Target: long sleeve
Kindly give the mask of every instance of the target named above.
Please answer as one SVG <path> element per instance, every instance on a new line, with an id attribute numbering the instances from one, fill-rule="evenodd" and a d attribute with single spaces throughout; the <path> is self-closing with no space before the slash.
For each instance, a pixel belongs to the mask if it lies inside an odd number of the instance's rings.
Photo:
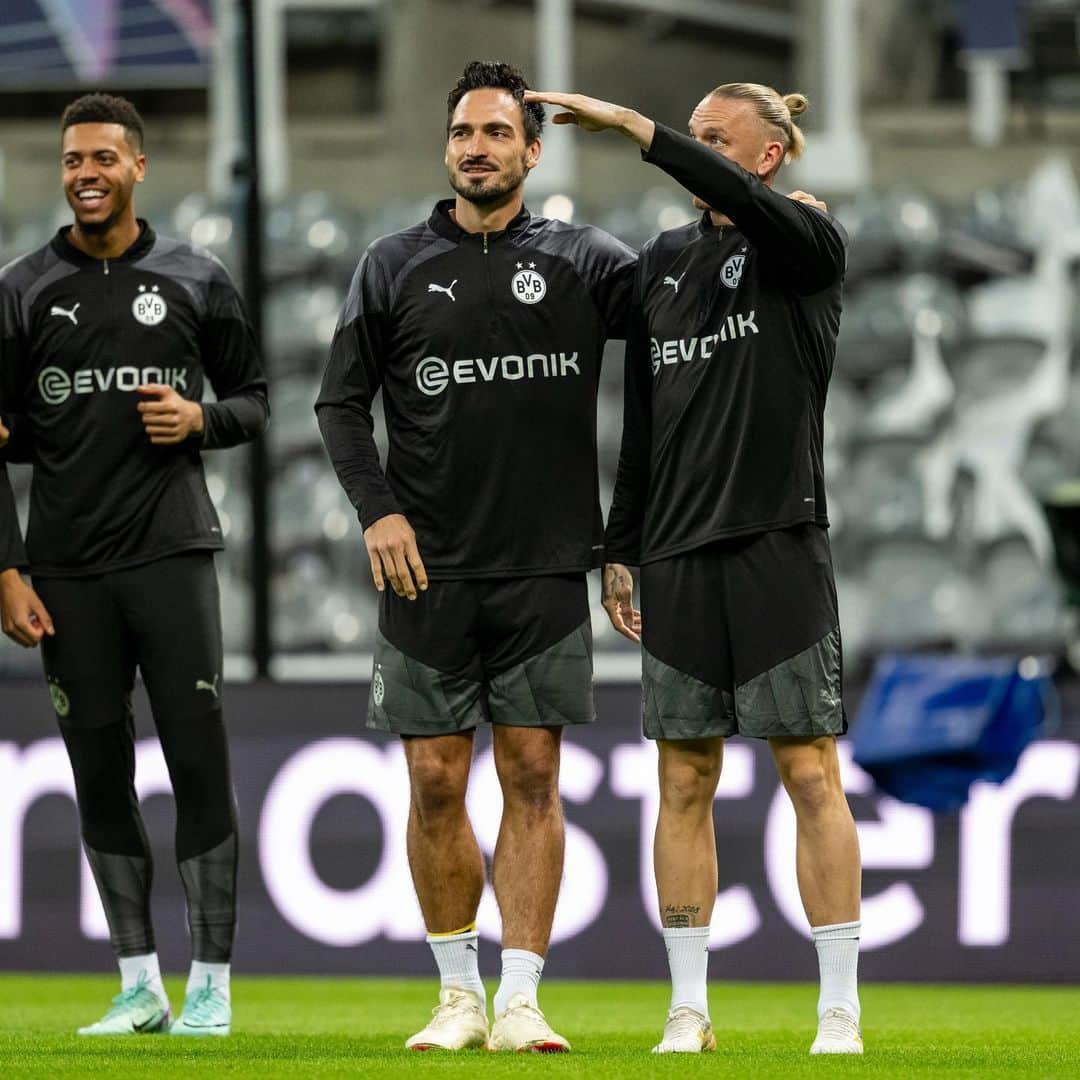
<path id="1" fill-rule="evenodd" d="M 373 433 L 372 402 L 382 383 L 381 358 L 383 354 L 389 290 L 384 267 L 370 250 L 360 259 L 331 346 L 330 356 L 315 407 L 324 444 L 340 482 L 358 514 L 364 530 L 385 515 L 402 512 L 382 470 Z"/>
<path id="2" fill-rule="evenodd" d="M 0 571 L 12 568 L 26 568 L 28 562 L 17 516 L 14 495 L 6 465 L 0 463 Z"/>
<path id="3" fill-rule="evenodd" d="M 652 379 L 649 340 L 643 312 L 636 302 L 632 308 L 625 355 L 623 431 L 613 499 L 605 536 L 605 557 L 607 561 L 640 565 L 645 514 L 649 490 L 652 428 L 651 411 Z"/>
<path id="4" fill-rule="evenodd" d="M 25 568 L 28 562 L 16 511 L 14 494 L 7 471 L 6 461 L 22 459 L 28 450 L 25 440 L 18 438 L 25 427 L 13 410 L 21 405 L 18 392 L 25 360 L 25 348 L 19 299 L 7 280 L 0 281 L 0 413 L 10 431 L 11 437 L 0 453 L 0 571 L 12 568 Z"/>
<path id="5" fill-rule="evenodd" d="M 201 360 L 218 401 L 203 404 L 204 428 L 201 444 L 204 449 L 227 448 L 253 440 L 265 430 L 269 416 L 267 381 L 256 347 L 253 332 L 242 302 L 224 267 L 217 264 L 218 271 L 209 284 L 207 311 L 200 335 Z"/>
<path id="6" fill-rule="evenodd" d="M 644 160 L 661 168 L 680 184 L 717 211 L 727 216 L 761 255 L 765 257 L 800 294 L 809 295 L 825 289 L 843 275 L 846 263 L 846 238 L 837 223 L 827 215 L 774 191 L 740 166 L 693 139 L 657 123 L 651 147 L 642 153 Z"/>

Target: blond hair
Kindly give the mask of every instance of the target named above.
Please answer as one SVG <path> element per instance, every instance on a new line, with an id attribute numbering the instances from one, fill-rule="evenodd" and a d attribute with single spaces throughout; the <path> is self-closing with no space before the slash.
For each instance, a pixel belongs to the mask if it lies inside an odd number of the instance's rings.
<path id="1" fill-rule="evenodd" d="M 805 147 L 805 135 L 793 120 L 804 113 L 808 107 L 808 99 L 802 93 L 792 93 L 781 95 L 773 88 L 761 84 L 747 83 L 729 83 L 716 87 L 708 96 L 741 100 L 750 102 L 761 120 L 779 130 L 783 137 L 786 162 L 793 161 L 800 157 Z"/>

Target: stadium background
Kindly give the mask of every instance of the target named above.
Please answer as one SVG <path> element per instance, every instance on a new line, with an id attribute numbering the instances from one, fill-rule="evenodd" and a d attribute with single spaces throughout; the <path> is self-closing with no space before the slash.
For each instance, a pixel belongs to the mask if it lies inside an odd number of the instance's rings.
<path id="1" fill-rule="evenodd" d="M 238 970 L 425 974 L 429 965 L 403 855 L 404 785 L 399 751 L 362 729 L 376 604 L 358 524 L 326 463 L 310 405 L 351 271 L 367 241 L 421 218 L 444 191 L 444 95 L 468 58 L 497 56 L 521 65 L 535 86 L 571 88 L 627 103 L 678 128 L 705 90 L 722 81 L 756 80 L 810 95 L 807 160 L 780 178 L 828 199 L 853 236 L 841 340 L 829 401 L 826 460 L 852 713 L 875 657 L 893 649 L 1050 656 L 1063 703 L 1061 727 L 1029 750 L 1004 788 L 981 788 L 964 814 L 939 818 L 878 796 L 858 768 L 846 773 L 866 860 L 866 977 L 1077 981 L 1080 955 L 1072 929 L 1080 893 L 1080 693 L 1074 673 L 1075 629 L 1040 500 L 1080 473 L 1077 295 L 1080 275 L 1080 10 L 1073 0 L 767 0 L 486 0 L 260 0 L 254 5 L 264 266 L 254 273 L 246 237 L 244 148 L 252 115 L 243 78 L 245 4 L 206 0 L 9 0 L 0 11 L 0 247 L 5 260 L 39 245 L 68 217 L 58 185 L 57 120 L 63 104 L 87 87 L 128 93 L 147 120 L 149 171 L 138 208 L 160 230 L 211 247 L 244 279 L 262 323 L 275 418 L 263 447 L 206 456 L 208 478 L 230 545 L 219 562 L 229 656 L 227 703 L 244 840 Z M 585 976 L 663 976 L 661 950 L 625 948 L 653 919 L 648 867 L 653 753 L 638 737 L 636 659 L 595 607 L 601 723 L 569 740 L 563 783 L 572 836 L 550 971 Z M 0 969 L 105 970 L 110 962 L 102 918 L 78 852 L 70 776 L 34 655 L 0 644 Z M 733 746 L 716 808 L 722 873 L 713 970 L 765 978 L 812 978 L 813 950 L 790 949 L 804 929 L 793 890 L 791 817 L 761 746 Z M 635 245 L 692 214 L 686 196 L 615 139 L 552 130 L 527 196 L 533 210 L 597 223 Z M 155 897 L 164 965 L 178 970 L 187 959 L 179 881 L 169 872 L 172 812 L 146 709 L 140 709 L 140 782 L 159 867 Z M 621 347 L 605 361 L 599 423 L 603 498 L 609 500 L 621 422 Z M 484 845 L 492 838 L 499 796 L 482 757 L 471 802 Z M 480 920 L 486 937 L 496 924 L 489 896 Z M 28 474 L 15 479 L 25 513 Z"/>

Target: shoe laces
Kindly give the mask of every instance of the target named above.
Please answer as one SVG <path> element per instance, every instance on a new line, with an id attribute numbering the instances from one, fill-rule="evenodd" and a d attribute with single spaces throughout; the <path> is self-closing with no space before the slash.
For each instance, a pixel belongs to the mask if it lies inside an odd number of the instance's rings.
<path id="1" fill-rule="evenodd" d="M 668 1015 L 664 1033 L 665 1041 L 679 1038 L 685 1036 L 695 1036 L 699 1037 L 707 1021 L 699 1012 L 686 1006 L 683 1006 L 670 1011 Z"/>
<path id="2" fill-rule="evenodd" d="M 546 1018 L 538 1005 L 534 1005 L 523 996 L 511 1006 L 509 1006 L 503 1016 L 512 1013 L 526 1016 L 530 1021 L 547 1026 Z"/>
<path id="3" fill-rule="evenodd" d="M 139 1002 L 144 993 L 154 994 L 149 989 L 148 984 L 149 980 L 145 971 L 141 971 L 135 984 L 125 989 L 112 998 L 111 1007 L 105 1016 L 105 1020 Z"/>
<path id="4" fill-rule="evenodd" d="M 211 976 L 207 976 L 205 985 L 198 987 L 189 993 L 185 1000 L 183 1011 L 186 1019 L 198 1022 L 205 1022 L 215 1019 L 214 1011 L 224 1003 L 224 998 L 219 989 L 213 986 Z"/>
<path id="5" fill-rule="evenodd" d="M 462 1017 L 479 1010 L 469 994 L 463 991 L 455 990 L 447 990 L 445 999 L 432 1009 L 432 1020 L 429 1026 L 436 1028 L 453 1022 Z"/>
<path id="6" fill-rule="evenodd" d="M 861 1037 L 858 1024 L 852 1015 L 842 1008 L 829 1008 L 822 1016 L 819 1022 L 818 1033 L 819 1038 L 842 1040 L 856 1039 Z"/>

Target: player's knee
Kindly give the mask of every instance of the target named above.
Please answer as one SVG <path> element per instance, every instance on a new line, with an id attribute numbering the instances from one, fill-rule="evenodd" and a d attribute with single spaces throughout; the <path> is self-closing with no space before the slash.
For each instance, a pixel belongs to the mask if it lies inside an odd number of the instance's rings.
<path id="1" fill-rule="evenodd" d="M 711 809 L 721 770 L 721 751 L 665 748 L 661 753 L 659 778 L 661 802 L 665 809 L 679 813 L 685 813 L 704 808 Z"/>
<path id="2" fill-rule="evenodd" d="M 526 753 L 515 755 L 504 764 L 499 777 L 505 802 L 535 811 L 544 812 L 559 801 L 558 788 L 558 759 L 549 753 Z"/>
<path id="3" fill-rule="evenodd" d="M 782 780 L 797 812 L 812 816 L 827 812 L 837 795 L 837 781 L 827 764 L 818 754 L 809 751 L 804 754 L 794 755 L 781 765 Z"/>
<path id="4" fill-rule="evenodd" d="M 219 710 L 215 710 L 201 717 L 189 717 L 173 722 L 159 722 L 159 728 L 170 733 L 163 741 L 176 805 L 176 855 L 181 861 L 216 847 L 235 830 L 236 822 L 227 745 L 223 720 Z"/>
<path id="5" fill-rule="evenodd" d="M 410 784 L 413 809 L 423 822 L 464 809 L 468 775 L 468 771 L 462 769 L 460 763 L 435 754 L 419 753 L 412 757 L 409 764 Z"/>

